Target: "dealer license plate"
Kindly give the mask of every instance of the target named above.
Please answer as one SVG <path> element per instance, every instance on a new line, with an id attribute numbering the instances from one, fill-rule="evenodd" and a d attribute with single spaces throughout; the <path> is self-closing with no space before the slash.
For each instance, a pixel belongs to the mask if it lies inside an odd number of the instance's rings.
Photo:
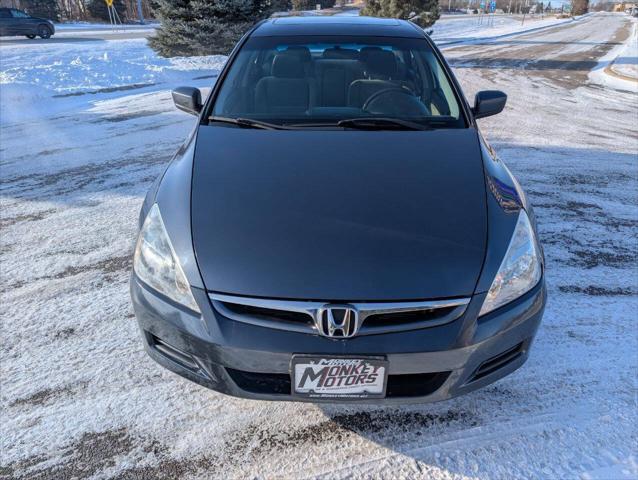
<path id="1" fill-rule="evenodd" d="M 291 362 L 291 369 L 293 384 L 293 395 L 319 399 L 354 399 L 381 398 L 385 397 L 387 378 L 388 362 L 382 357 L 325 357 L 301 355 L 294 355 Z"/>

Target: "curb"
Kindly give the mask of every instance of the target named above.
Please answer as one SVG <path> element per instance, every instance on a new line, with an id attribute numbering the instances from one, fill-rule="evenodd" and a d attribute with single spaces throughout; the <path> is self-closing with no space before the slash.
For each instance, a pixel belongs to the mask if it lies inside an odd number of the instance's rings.
<path id="1" fill-rule="evenodd" d="M 631 77 L 614 71 L 613 68 L 614 62 L 611 62 L 610 64 L 605 67 L 604 72 L 607 74 L 623 80 L 638 83 L 638 77 Z"/>

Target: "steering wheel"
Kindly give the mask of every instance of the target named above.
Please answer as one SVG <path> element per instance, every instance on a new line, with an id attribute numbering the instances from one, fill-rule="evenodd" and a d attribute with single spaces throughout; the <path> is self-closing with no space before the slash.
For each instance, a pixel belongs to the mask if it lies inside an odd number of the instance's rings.
<path id="1" fill-rule="evenodd" d="M 366 112 L 374 114 L 404 116 L 430 116 L 431 112 L 412 91 L 406 88 L 394 87 L 380 90 L 374 93 L 367 99 L 362 108 Z"/>

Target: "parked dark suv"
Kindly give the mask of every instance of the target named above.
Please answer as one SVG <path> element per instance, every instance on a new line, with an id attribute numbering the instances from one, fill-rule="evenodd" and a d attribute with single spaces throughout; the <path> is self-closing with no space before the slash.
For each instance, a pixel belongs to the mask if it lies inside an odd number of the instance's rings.
<path id="1" fill-rule="evenodd" d="M 27 13 L 20 10 L 9 8 L 0 8 L 0 36 L 25 36 L 30 39 L 34 39 L 37 35 L 44 39 L 50 38 L 55 32 L 54 24 L 49 20 L 31 16 Z"/>
<path id="2" fill-rule="evenodd" d="M 473 106 L 468 105 L 447 63 L 425 32 L 410 22 L 358 17 L 291 17 L 264 21 L 249 32 L 235 49 L 205 103 L 198 89 L 183 87 L 172 92 L 177 107 L 198 116 L 198 125 L 149 192 L 142 208 L 131 286 L 133 304 L 147 352 L 163 366 L 214 390 L 242 397 L 276 400 L 381 402 L 435 401 L 466 393 L 502 378 L 524 364 L 543 314 L 546 297 L 543 254 L 537 239 L 534 213 L 519 184 L 481 135 L 475 119 L 499 113 L 506 103 L 504 92 L 479 91 Z"/>

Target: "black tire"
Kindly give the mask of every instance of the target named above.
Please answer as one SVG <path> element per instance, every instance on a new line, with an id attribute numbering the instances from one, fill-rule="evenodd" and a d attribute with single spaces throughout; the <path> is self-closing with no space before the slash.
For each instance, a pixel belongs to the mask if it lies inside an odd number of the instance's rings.
<path id="1" fill-rule="evenodd" d="M 38 28 L 38 34 L 42 39 L 46 39 L 50 38 L 52 33 L 50 28 L 48 26 L 44 25 L 40 25 Z"/>
<path id="2" fill-rule="evenodd" d="M 25 36 L 29 39 L 33 39 L 37 36 L 34 34 L 29 34 Z"/>

